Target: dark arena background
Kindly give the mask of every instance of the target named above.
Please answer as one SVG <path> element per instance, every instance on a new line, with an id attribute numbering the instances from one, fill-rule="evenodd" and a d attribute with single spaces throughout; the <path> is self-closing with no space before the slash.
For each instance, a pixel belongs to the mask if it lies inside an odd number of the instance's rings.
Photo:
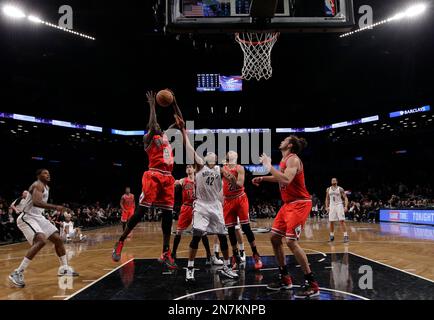
<path id="1" fill-rule="evenodd" d="M 139 208 L 143 173 L 150 165 L 142 140 L 150 117 L 146 91 L 173 90 L 185 121 L 194 121 L 194 129 L 211 129 L 217 140 L 229 132 L 235 135 L 245 131 L 271 141 L 269 155 L 276 166 L 283 159 L 279 144 L 290 135 L 306 138 L 308 144 L 300 157 L 313 206 L 298 242 L 305 251 L 321 293 L 309 300 L 434 300 L 434 138 L 433 87 L 434 26 L 432 1 L 330 0 L 307 1 L 279 0 L 274 18 L 258 21 L 249 7 L 262 4 L 260 11 L 268 8 L 264 1 L 234 0 L 65 1 L 0 0 L 0 169 L 0 300 L 100 300 L 237 300 L 238 304 L 277 300 L 296 300 L 296 292 L 304 283 L 302 268 L 290 249 L 284 244 L 287 267 L 294 281 L 292 290 L 269 291 L 267 287 L 279 273 L 270 239 L 273 222 L 283 204 L 277 184 L 254 186 L 251 180 L 266 173 L 253 153 L 246 164 L 245 191 L 249 199 L 250 224 L 263 265 L 257 271 L 247 236 L 242 234 L 247 261 L 233 264 L 238 279 L 224 278 L 219 266 L 206 266 L 206 252 L 200 242 L 195 267 L 195 284 L 185 282 L 192 226 L 183 231 L 176 258 L 177 268 L 172 270 L 157 260 L 161 256 L 163 211 L 151 207 L 126 239 L 120 261 L 112 261 L 113 246 L 122 234 L 120 199 L 129 186 Z M 61 205 L 70 211 L 47 209 L 41 215 L 63 234 L 66 219 L 73 221 L 77 238 L 62 237 L 68 262 L 80 276 L 57 276 L 58 258 L 50 242 L 33 258 L 23 274 L 26 287 L 18 288 L 9 279 L 31 247 L 21 230 L 17 198 L 36 180 L 36 169 L 48 168 L 51 178 L 48 203 Z M 235 39 L 234 32 L 258 32 L 267 28 L 280 34 L 271 52 L 272 77 L 260 80 L 243 78 L 244 53 Z M 348 200 L 345 220 L 349 241 L 344 241 L 342 222 L 336 224 L 332 241 L 325 195 L 335 177 Z M 174 122 L 172 108 L 156 107 L 158 122 L 164 130 Z M 183 196 L 177 188 L 173 213 L 171 248 L 176 233 Z M 177 180 L 185 177 L 185 164 L 176 161 L 172 175 Z M 238 137 L 236 150 L 241 156 L 244 141 Z M 219 241 L 209 234 L 211 252 Z M 268 153 L 264 140 L 258 150 Z"/>

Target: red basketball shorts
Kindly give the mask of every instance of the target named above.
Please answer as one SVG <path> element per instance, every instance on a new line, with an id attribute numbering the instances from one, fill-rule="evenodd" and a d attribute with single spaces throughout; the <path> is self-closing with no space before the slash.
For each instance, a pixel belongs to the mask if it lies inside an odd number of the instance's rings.
<path id="1" fill-rule="evenodd" d="M 177 231 L 181 232 L 185 230 L 191 225 L 193 216 L 193 206 L 186 205 L 182 205 L 178 220 L 177 229 Z"/>
<path id="2" fill-rule="evenodd" d="M 310 213 L 312 206 L 311 200 L 300 200 L 285 204 L 281 208 L 276 216 L 272 226 L 272 233 L 279 235 L 288 239 L 294 240 L 298 240 L 305 223 Z"/>
<path id="3" fill-rule="evenodd" d="M 131 217 L 132 216 L 134 215 L 134 208 L 130 208 L 132 209 L 124 210 L 122 211 L 121 220 L 121 222 L 127 222 Z"/>
<path id="4" fill-rule="evenodd" d="M 157 171 L 153 170 L 149 170 L 143 174 L 142 183 L 142 193 L 140 199 L 140 205 L 147 207 L 152 207 L 159 208 L 167 210 L 173 210 L 174 202 L 175 202 L 174 191 L 175 191 L 174 186 L 175 179 L 171 174 L 167 174 Z"/>
<path id="5" fill-rule="evenodd" d="M 240 224 L 249 224 L 249 203 L 247 195 L 244 194 L 238 197 L 230 199 L 224 199 L 224 215 L 225 223 L 226 227 L 230 227 L 234 226 L 238 224 L 238 217 Z"/>

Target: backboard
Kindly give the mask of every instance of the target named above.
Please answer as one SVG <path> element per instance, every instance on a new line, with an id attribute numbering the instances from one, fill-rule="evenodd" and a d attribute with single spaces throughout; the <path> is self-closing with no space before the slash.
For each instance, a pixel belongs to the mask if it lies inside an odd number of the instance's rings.
<path id="1" fill-rule="evenodd" d="M 269 23 L 260 27 L 254 23 L 250 13 L 251 0 L 166 0 L 166 31 L 178 33 L 229 33 L 262 30 L 284 32 L 344 32 L 350 30 L 354 23 L 353 0 L 278 0 L 276 13 Z"/>

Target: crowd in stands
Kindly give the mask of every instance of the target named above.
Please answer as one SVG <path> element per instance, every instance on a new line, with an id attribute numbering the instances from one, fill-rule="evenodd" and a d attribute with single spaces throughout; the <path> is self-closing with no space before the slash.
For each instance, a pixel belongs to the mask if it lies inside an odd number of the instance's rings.
<path id="1" fill-rule="evenodd" d="M 63 204 L 63 206 L 70 209 L 71 220 L 74 224 L 74 226 L 83 230 L 104 226 L 118 224 L 120 221 L 121 215 L 121 211 L 119 207 L 113 207 L 109 205 L 103 206 L 97 202 L 93 205 L 85 206 L 74 204 Z M 21 232 L 18 228 L 16 223 L 19 213 L 14 211 L 13 206 L 16 202 L 16 200 L 10 203 L 0 197 L 0 242 L 20 242 L 24 240 L 23 234 Z M 62 212 L 45 210 L 44 213 L 45 217 L 60 230 L 63 222 L 65 222 L 65 216 Z"/>
<path id="2" fill-rule="evenodd" d="M 379 208 L 402 209 L 434 209 L 434 200 L 433 189 L 428 185 L 409 188 L 402 183 L 369 189 L 363 192 L 346 191 L 349 200 L 348 211 L 345 216 L 351 221 L 375 223 L 379 221 Z M 66 204 L 62 205 L 71 209 L 71 219 L 75 226 L 85 230 L 91 228 L 117 224 L 120 222 L 121 212 L 120 207 L 108 205 L 103 206 L 98 202 L 92 205 Z M 23 236 L 16 223 L 19 213 L 13 209 L 19 199 L 8 202 L 0 196 L 0 242 L 18 242 L 23 240 Z M 282 203 L 279 199 L 273 200 L 261 200 L 257 199 L 251 199 L 250 215 L 252 220 L 261 219 L 274 219 Z M 319 219 L 326 218 L 328 214 L 323 199 L 314 194 L 312 196 L 313 206 L 311 217 Z M 62 213 L 55 211 L 45 211 L 46 216 L 58 229 L 66 218 Z M 152 210 L 144 217 L 144 221 L 161 221 L 159 210 Z"/>

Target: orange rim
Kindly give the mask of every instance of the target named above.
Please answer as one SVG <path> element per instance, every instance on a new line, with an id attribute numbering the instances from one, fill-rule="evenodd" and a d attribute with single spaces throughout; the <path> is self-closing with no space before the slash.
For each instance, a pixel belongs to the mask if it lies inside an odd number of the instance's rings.
<path id="1" fill-rule="evenodd" d="M 255 45 L 253 46 L 265 44 L 270 42 L 277 38 L 279 34 L 278 32 L 277 32 L 272 34 L 274 35 L 269 39 L 262 41 L 258 41 L 254 42 L 246 40 L 240 38 L 240 34 L 235 32 L 236 38 L 238 41 L 243 43 L 246 44 Z"/>

